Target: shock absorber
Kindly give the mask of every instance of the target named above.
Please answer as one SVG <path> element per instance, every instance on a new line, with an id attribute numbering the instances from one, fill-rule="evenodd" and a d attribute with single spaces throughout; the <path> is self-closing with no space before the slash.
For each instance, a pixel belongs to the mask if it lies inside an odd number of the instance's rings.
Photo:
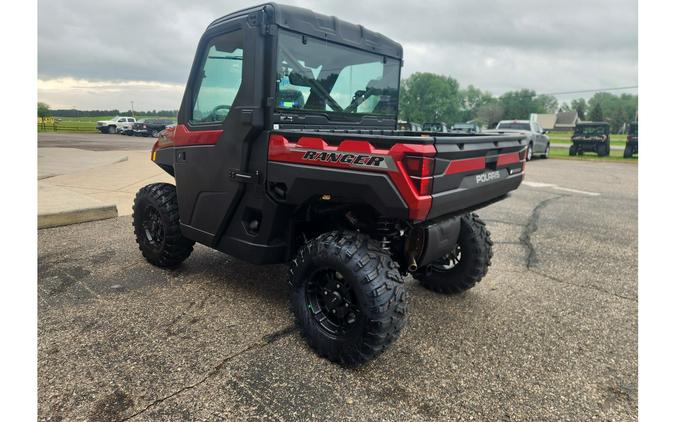
<path id="1" fill-rule="evenodd" d="M 390 220 L 382 217 L 378 217 L 375 223 L 375 234 L 380 242 L 380 246 L 384 251 L 389 251 L 391 246 L 391 239 L 396 233 L 395 221 Z"/>

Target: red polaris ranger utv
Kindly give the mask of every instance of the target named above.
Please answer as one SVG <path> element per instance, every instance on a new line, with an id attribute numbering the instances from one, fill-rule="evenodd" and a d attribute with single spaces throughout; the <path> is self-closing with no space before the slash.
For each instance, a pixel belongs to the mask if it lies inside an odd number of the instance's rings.
<path id="1" fill-rule="evenodd" d="M 398 337 L 405 321 L 407 301 L 403 277 L 409 273 L 425 287 L 441 293 L 457 293 L 471 288 L 485 276 L 492 256 L 490 232 L 472 211 L 504 198 L 522 182 L 527 146 L 520 135 L 492 135 L 397 131 L 399 81 L 402 58 L 402 45 L 363 27 L 296 7 L 266 4 L 233 13 L 211 23 L 200 40 L 175 127 L 164 130 L 152 150 L 152 160 L 175 178 L 175 184 L 150 184 L 139 191 L 134 202 L 133 227 L 142 254 L 151 264 L 171 268 L 189 257 L 195 241 L 254 264 L 288 263 L 293 309 L 303 336 L 320 355 L 342 364 L 353 365 L 373 359 Z"/>

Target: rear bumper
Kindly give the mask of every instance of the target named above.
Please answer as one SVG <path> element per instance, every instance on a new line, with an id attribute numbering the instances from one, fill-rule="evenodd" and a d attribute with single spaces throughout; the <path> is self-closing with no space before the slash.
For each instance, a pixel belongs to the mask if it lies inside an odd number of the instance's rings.
<path id="1" fill-rule="evenodd" d="M 585 151 L 596 152 L 599 147 L 607 144 L 607 141 L 573 141 L 573 144 L 577 151 Z"/>
<path id="2" fill-rule="evenodd" d="M 435 194 L 432 197 L 432 205 L 427 218 L 432 219 L 442 216 L 451 216 L 475 210 L 486 206 L 505 198 L 509 192 L 518 188 L 524 177 L 523 171 L 509 175 L 504 179 L 478 186 L 473 186 L 469 188 L 463 187 Z"/>

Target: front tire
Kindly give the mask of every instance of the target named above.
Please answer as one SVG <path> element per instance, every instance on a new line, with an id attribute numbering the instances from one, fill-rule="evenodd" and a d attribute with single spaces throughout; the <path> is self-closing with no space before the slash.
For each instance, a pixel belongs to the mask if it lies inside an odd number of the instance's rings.
<path id="1" fill-rule="evenodd" d="M 351 232 L 328 232 L 310 241 L 301 248 L 291 263 L 289 271 L 289 282 L 292 288 L 292 308 L 301 331 L 309 345 L 321 356 L 331 361 L 350 366 L 362 364 L 378 356 L 398 337 L 405 324 L 407 300 L 403 279 L 390 255 L 373 240 L 364 235 Z"/>
<path id="2" fill-rule="evenodd" d="M 134 231 L 139 248 L 148 262 L 159 267 L 174 267 L 189 257 L 193 249 L 194 241 L 186 238 L 181 234 L 176 190 L 175 186 L 165 183 L 158 183 L 148 185 L 140 189 L 136 195 L 134 202 L 132 215 Z"/>
<path id="3" fill-rule="evenodd" d="M 575 156 L 577 153 L 577 149 L 575 145 L 573 144 L 569 149 L 569 155 L 571 156 Z"/>
<path id="4" fill-rule="evenodd" d="M 108 126 L 108 130 L 107 133 L 110 134 L 116 134 L 116 130 L 117 130 L 115 126 Z"/>
<path id="5" fill-rule="evenodd" d="M 492 248 L 493 243 L 484 222 L 474 213 L 462 215 L 460 232 L 457 245 L 444 257 L 432 263 L 413 275 L 427 289 L 444 294 L 456 294 L 472 288 L 486 275 L 493 255 Z"/>
<path id="6" fill-rule="evenodd" d="M 533 157 L 534 152 L 533 151 L 533 145 L 531 142 L 528 146 L 528 148 L 526 157 L 526 161 L 531 161 Z"/>

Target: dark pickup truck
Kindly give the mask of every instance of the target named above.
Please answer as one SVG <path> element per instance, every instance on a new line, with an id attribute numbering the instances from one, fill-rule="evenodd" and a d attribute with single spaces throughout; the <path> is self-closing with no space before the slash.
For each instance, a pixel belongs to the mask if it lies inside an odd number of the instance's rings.
<path id="1" fill-rule="evenodd" d="M 212 22 L 201 37 L 175 126 L 162 132 L 152 151 L 152 160 L 176 179 L 176 186 L 164 183 L 151 184 L 139 190 L 134 203 L 133 226 L 141 252 L 150 263 L 163 267 L 177 266 L 191 254 L 195 241 L 254 264 L 288 263 L 293 308 L 303 336 L 320 355 L 345 365 L 360 364 L 378 355 L 398 337 L 405 323 L 408 300 L 402 277 L 410 273 L 424 286 L 439 293 L 457 293 L 471 288 L 485 276 L 492 257 L 491 235 L 474 211 L 502 199 L 519 186 L 523 178 L 527 145 L 522 134 L 460 134 L 396 130 L 402 45 L 360 26 L 297 7 L 266 4 L 235 12 Z"/>
<path id="2" fill-rule="evenodd" d="M 174 124 L 175 122 L 169 119 L 146 119 L 137 122 L 133 124 L 131 133 L 127 133 L 130 135 L 147 137 L 150 136 L 157 138 L 160 132 L 165 129 L 169 126 Z"/>

